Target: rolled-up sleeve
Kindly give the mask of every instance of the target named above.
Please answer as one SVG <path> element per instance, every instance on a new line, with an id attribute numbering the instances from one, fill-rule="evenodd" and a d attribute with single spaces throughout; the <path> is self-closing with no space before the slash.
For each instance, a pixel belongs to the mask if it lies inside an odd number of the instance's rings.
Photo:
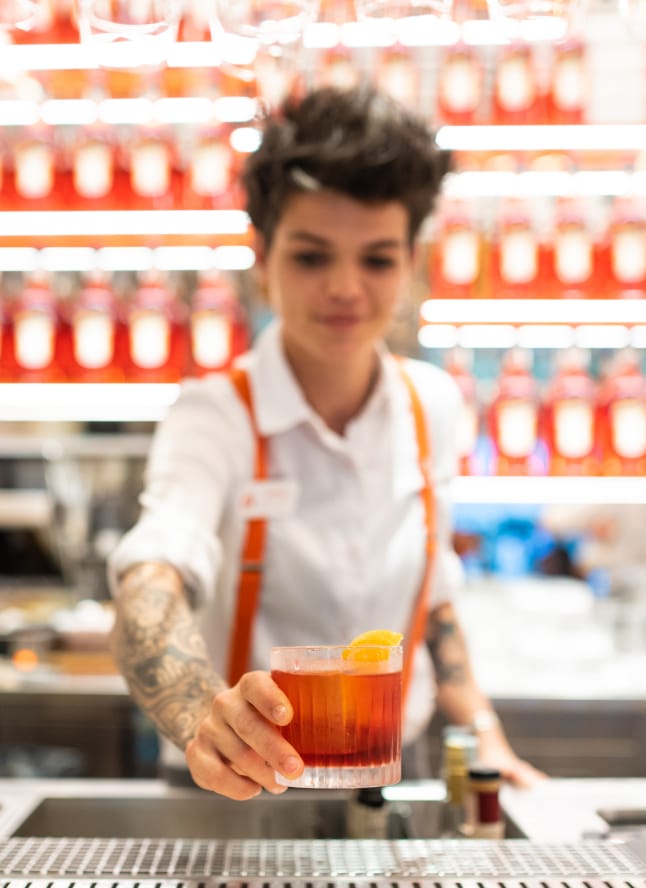
<path id="1" fill-rule="evenodd" d="M 171 563 L 181 575 L 194 605 L 199 606 L 213 594 L 222 559 L 222 548 L 217 532 L 223 510 L 235 487 L 234 480 L 243 469 L 244 461 L 251 459 L 251 439 L 246 426 L 246 417 L 227 379 L 223 377 L 200 381 L 191 380 L 183 384 L 178 400 L 155 430 L 144 478 L 144 489 L 139 500 L 142 508 L 138 522 L 121 539 L 108 561 L 108 576 L 112 595 L 117 593 L 119 577 L 134 564 L 149 561 Z"/>

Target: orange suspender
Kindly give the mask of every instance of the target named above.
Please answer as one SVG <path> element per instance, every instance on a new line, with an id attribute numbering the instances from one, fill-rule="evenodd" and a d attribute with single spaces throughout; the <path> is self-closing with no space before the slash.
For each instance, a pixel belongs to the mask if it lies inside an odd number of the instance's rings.
<path id="1" fill-rule="evenodd" d="M 403 667 L 403 697 L 405 701 L 411 680 L 414 651 L 424 638 L 435 549 L 435 504 L 429 471 L 431 451 L 423 408 L 417 392 L 402 363 L 398 360 L 397 365 L 410 397 L 418 447 L 419 466 L 424 482 L 421 492 L 426 530 L 426 561 L 424 575 L 412 613 L 406 638 Z M 249 519 L 243 552 L 240 577 L 229 659 L 228 677 L 229 685 L 233 686 L 247 669 L 253 621 L 258 607 L 266 533 L 266 519 Z M 242 402 L 248 410 L 256 442 L 255 481 L 267 478 L 267 441 L 257 430 L 248 376 L 244 370 L 236 368 L 229 376 Z"/>
<path id="2" fill-rule="evenodd" d="M 229 652 L 228 679 L 230 687 L 234 685 L 246 670 L 249 660 L 252 626 L 258 606 L 263 567 L 267 521 L 261 517 L 248 520 L 243 552 L 234 623 L 234 629 Z M 230 378 L 242 402 L 247 408 L 255 438 L 255 458 L 254 477 L 256 481 L 266 479 L 268 466 L 266 438 L 259 434 L 256 423 L 248 376 L 244 370 L 236 368 L 230 374 Z"/>

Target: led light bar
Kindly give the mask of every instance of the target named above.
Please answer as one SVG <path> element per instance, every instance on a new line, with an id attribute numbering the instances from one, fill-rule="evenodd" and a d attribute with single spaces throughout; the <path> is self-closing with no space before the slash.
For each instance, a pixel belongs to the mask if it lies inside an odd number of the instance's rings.
<path id="1" fill-rule="evenodd" d="M 137 383 L 117 384 L 68 384 L 8 383 L 0 385 L 0 421 L 147 421 L 156 422 L 162 418 L 179 395 L 179 384 L 141 384 Z"/>
<path id="2" fill-rule="evenodd" d="M 255 253 L 250 247 L 242 245 L 223 245 L 213 248 L 202 246 L 162 246 L 154 249 L 146 247 L 108 247 L 97 249 L 86 247 L 48 247 L 40 250 L 26 247 L 0 247 L 0 272 L 5 271 L 29 272 L 38 269 L 54 272 L 59 271 L 87 272 L 96 269 L 107 271 L 142 271 L 154 268 L 170 270 L 247 270 L 255 264 Z"/>
<path id="3" fill-rule="evenodd" d="M 569 325 L 592 324 L 646 324 L 646 299 L 452 299 L 435 299 L 431 298 L 422 303 L 420 312 L 424 322 L 459 325 L 464 322 L 471 324 L 505 323 L 510 324 L 562 324 Z"/>
<path id="4" fill-rule="evenodd" d="M 248 215 L 242 210 L 149 210 L 116 210 L 112 211 L 50 211 L 0 212 L 0 237 L 100 236 L 117 235 L 216 235 L 221 234 L 244 235 L 248 228 Z"/>
<path id="5" fill-rule="evenodd" d="M 457 478 L 453 481 L 452 493 L 455 503 L 531 503 L 535 504 L 550 503 L 588 503 L 593 504 L 616 503 L 643 503 L 646 499 L 646 477 L 561 477 L 545 476 L 535 477 L 466 476 Z"/>
<path id="6" fill-rule="evenodd" d="M 519 151 L 568 150 L 583 151 L 592 149 L 596 151 L 608 150 L 629 151 L 646 149 L 646 125 L 617 124 L 609 125 L 587 124 L 583 125 L 463 126 L 442 126 L 437 130 L 436 139 L 438 146 L 444 149 L 458 151 Z"/>
<path id="7" fill-rule="evenodd" d="M 607 170 L 581 170 L 576 172 L 548 171 L 502 172 L 494 171 L 467 171 L 448 174 L 443 180 L 442 193 L 452 198 L 500 197 L 573 197 L 639 195 L 646 194 L 646 176 L 641 173 Z"/>

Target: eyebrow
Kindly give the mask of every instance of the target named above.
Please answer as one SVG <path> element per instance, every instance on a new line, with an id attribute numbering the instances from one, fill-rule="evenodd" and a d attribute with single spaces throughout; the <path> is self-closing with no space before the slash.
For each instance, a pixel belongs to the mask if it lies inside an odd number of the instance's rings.
<path id="1" fill-rule="evenodd" d="M 329 246 L 329 242 L 327 239 L 304 230 L 296 230 L 288 234 L 288 240 L 303 240 L 321 246 Z M 364 244 L 363 249 L 392 249 L 399 248 L 406 245 L 406 241 L 393 238 L 388 238 Z"/>

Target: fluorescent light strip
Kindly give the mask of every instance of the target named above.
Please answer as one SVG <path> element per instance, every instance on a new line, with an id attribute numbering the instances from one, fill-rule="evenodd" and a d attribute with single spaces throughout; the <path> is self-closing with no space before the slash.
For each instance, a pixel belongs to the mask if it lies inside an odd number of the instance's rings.
<path id="1" fill-rule="evenodd" d="M 547 150 L 640 150 L 646 148 L 646 125 L 632 125 L 628 124 L 604 125 L 577 125 L 475 126 L 441 126 L 437 132 L 436 140 L 439 147 L 454 151 Z"/>
<path id="2" fill-rule="evenodd" d="M 97 252 L 94 248 L 78 247 L 51 247 L 41 249 L 38 259 L 39 267 L 48 271 L 90 271 L 97 268 Z"/>
<path id="3" fill-rule="evenodd" d="M 629 345 L 630 341 L 630 334 L 628 328 L 618 325 L 583 325 L 575 328 L 575 343 L 578 347 L 585 348 L 594 348 L 617 349 L 623 348 Z"/>
<path id="4" fill-rule="evenodd" d="M 40 267 L 38 250 L 30 247 L 5 247 L 0 249 L 0 271 L 17 271 L 28 272 L 33 271 Z"/>
<path id="5" fill-rule="evenodd" d="M 636 325 L 630 331 L 630 344 L 635 348 L 646 348 L 646 325 Z"/>
<path id="6" fill-rule="evenodd" d="M 31 126 L 36 124 L 40 118 L 40 111 L 38 103 L 26 100 L 19 100 L 8 99 L 4 100 L 0 100 L 0 126 Z M 7 48 L 2 47 L 3 54 Z"/>
<path id="7" fill-rule="evenodd" d="M 516 330 L 512 325 L 492 324 L 487 326 L 467 324 L 457 328 L 457 343 L 461 346 L 467 348 L 509 348 L 514 346 L 516 342 Z"/>
<path id="8" fill-rule="evenodd" d="M 442 193 L 452 198 L 501 197 L 584 196 L 618 196 L 632 194 L 641 195 L 646 193 L 646 177 L 628 172 L 604 171 L 552 172 L 523 172 L 469 171 L 448 174 L 443 181 Z"/>
<path id="9" fill-rule="evenodd" d="M 246 233 L 248 226 L 248 215 L 242 210 L 167 210 L 152 211 L 121 210 L 117 211 L 48 211 L 0 212 L 0 237 L 143 235 L 213 235 L 222 234 L 241 235 Z"/>
<path id="10" fill-rule="evenodd" d="M 646 299 L 501 299 L 435 299 L 431 298 L 422 303 L 421 315 L 425 322 L 445 324 L 449 323 L 458 324 L 467 319 L 469 324 L 486 323 L 529 324 L 538 323 L 579 325 L 580 324 L 646 324 Z"/>
<path id="11" fill-rule="evenodd" d="M 0 385 L 0 417 L 4 421 L 22 421 L 27 420 L 50 421 L 156 421 L 162 418 L 179 395 L 179 384 L 54 384 L 19 383 Z"/>
<path id="12" fill-rule="evenodd" d="M 205 270 L 213 267 L 213 251 L 210 247 L 196 246 L 165 246 L 154 249 L 153 264 L 155 268 L 165 270 Z"/>
<path id="13" fill-rule="evenodd" d="M 256 256 L 254 250 L 247 246 L 239 245 L 228 246 L 224 245 L 213 249 L 213 266 L 220 270 L 246 270 L 251 268 L 255 263 Z"/>
<path id="14" fill-rule="evenodd" d="M 642 503 L 646 501 L 646 477 L 554 477 L 550 476 L 530 477 L 480 477 L 458 477 L 453 481 L 452 495 L 455 502 L 466 503 L 589 503 L 593 504 L 614 503 Z"/>
<path id="15" fill-rule="evenodd" d="M 213 105 L 215 118 L 222 122 L 241 123 L 247 122 L 253 119 L 257 112 L 257 103 L 255 99 L 242 96 L 222 96 L 214 100 Z"/>
<path id="16" fill-rule="evenodd" d="M 96 267 L 105 271 L 144 271 L 150 269 L 153 265 L 153 249 L 145 247 L 105 247 L 97 250 Z"/>
<path id="17" fill-rule="evenodd" d="M 575 343 L 575 332 L 573 328 L 565 325 L 558 326 L 547 324 L 532 324 L 518 327 L 516 333 L 516 346 L 535 349 L 542 348 L 569 348 Z"/>
<path id="18" fill-rule="evenodd" d="M 75 125 L 89 125 L 95 123 L 98 117 L 98 103 L 89 99 L 50 99 L 43 102 L 40 108 L 40 117 L 43 122 L 52 125 L 70 124 Z"/>
<path id="19" fill-rule="evenodd" d="M 153 103 L 153 116 L 156 121 L 163 124 L 185 123 L 204 124 L 210 122 L 213 118 L 213 101 L 205 97 L 166 97 L 157 99 Z"/>
<path id="20" fill-rule="evenodd" d="M 151 100 L 141 98 L 117 99 L 103 99 L 99 104 L 98 117 L 102 122 L 110 124 L 146 124 L 154 121 L 154 106 Z"/>
<path id="21" fill-rule="evenodd" d="M 418 341 L 421 346 L 427 348 L 452 348 L 456 346 L 458 341 L 458 329 L 456 326 L 443 324 L 429 324 L 421 327 L 418 331 Z"/>

